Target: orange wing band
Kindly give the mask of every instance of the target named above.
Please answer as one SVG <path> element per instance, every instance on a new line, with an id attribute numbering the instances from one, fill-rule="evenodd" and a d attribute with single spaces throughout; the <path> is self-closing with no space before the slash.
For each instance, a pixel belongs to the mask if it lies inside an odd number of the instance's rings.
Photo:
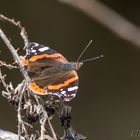
<path id="1" fill-rule="evenodd" d="M 77 80 L 78 78 L 78 76 L 76 76 L 74 77 L 69 79 L 63 83 L 55 85 L 49 85 L 46 87 L 50 90 L 58 90 L 63 87 L 67 86 L 71 83 Z"/>
<path id="2" fill-rule="evenodd" d="M 27 66 L 29 64 L 28 60 L 22 59 L 24 60 L 21 60 L 22 65 Z"/>
<path id="3" fill-rule="evenodd" d="M 22 56 L 20 58 L 22 65 L 27 66 L 28 64 L 28 60 L 24 60 L 26 59 Z"/>
<path id="4" fill-rule="evenodd" d="M 48 92 L 42 89 L 37 85 L 36 84 L 35 82 L 32 82 L 28 84 L 28 86 L 31 90 L 37 94 L 42 95 L 46 95 L 47 93 Z"/>
<path id="5" fill-rule="evenodd" d="M 50 54 L 52 55 L 47 54 L 44 54 L 40 55 L 33 56 L 28 60 L 32 61 L 35 61 L 39 59 L 46 58 L 57 58 L 61 56 L 61 54 Z"/>
<path id="6" fill-rule="evenodd" d="M 21 60 L 22 65 L 26 66 L 29 65 L 29 61 L 35 61 L 39 59 L 46 58 L 57 58 L 63 55 L 59 54 L 53 54 L 49 55 L 47 54 L 44 54 L 40 55 L 33 56 L 28 60 L 24 60 L 26 59 L 22 57 Z"/>

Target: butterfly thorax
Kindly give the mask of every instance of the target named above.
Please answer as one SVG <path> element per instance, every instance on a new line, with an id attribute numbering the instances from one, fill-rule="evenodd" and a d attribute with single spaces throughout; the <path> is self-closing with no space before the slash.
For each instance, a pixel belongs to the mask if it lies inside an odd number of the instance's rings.
<path id="1" fill-rule="evenodd" d="M 62 69 L 62 70 L 69 71 L 76 70 L 76 71 L 84 64 L 81 62 L 68 62 L 70 63 L 63 64 Z"/>
<path id="2" fill-rule="evenodd" d="M 84 64 L 81 62 L 69 62 L 67 63 L 62 64 L 64 63 L 62 63 L 55 66 L 54 69 L 56 69 L 57 72 L 62 72 L 75 70 L 76 71 Z"/>

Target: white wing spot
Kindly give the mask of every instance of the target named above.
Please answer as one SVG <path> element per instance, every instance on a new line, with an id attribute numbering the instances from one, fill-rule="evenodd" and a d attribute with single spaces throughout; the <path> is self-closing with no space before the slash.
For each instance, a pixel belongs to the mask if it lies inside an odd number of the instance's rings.
<path id="1" fill-rule="evenodd" d="M 49 49 L 49 47 L 42 47 L 44 48 L 39 48 L 38 51 L 43 52 Z"/>
<path id="2" fill-rule="evenodd" d="M 34 53 L 37 51 L 33 49 L 32 48 L 31 52 Z"/>
<path id="3" fill-rule="evenodd" d="M 40 44 L 36 43 L 34 45 L 35 47 L 39 45 Z"/>
<path id="4" fill-rule="evenodd" d="M 75 97 L 77 95 L 75 94 L 71 94 L 72 97 Z"/>
<path id="5" fill-rule="evenodd" d="M 67 92 L 65 91 L 61 91 L 61 94 L 65 94 Z"/>
<path id="6" fill-rule="evenodd" d="M 76 86 L 68 88 L 68 91 L 73 91 L 78 89 L 78 86 Z"/>

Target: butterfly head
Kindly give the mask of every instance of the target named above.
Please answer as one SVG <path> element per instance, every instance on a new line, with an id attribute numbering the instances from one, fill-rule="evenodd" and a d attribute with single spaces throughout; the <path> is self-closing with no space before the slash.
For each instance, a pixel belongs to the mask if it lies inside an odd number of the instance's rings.
<path id="1" fill-rule="evenodd" d="M 76 70 L 76 71 L 80 69 L 83 64 L 83 62 L 73 62 L 74 69 Z"/>

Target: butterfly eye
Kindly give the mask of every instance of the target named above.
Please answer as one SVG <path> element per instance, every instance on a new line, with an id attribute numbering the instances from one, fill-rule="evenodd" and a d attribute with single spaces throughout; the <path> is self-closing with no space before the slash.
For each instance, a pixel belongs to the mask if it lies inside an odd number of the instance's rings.
<path id="1" fill-rule="evenodd" d="M 75 69 L 76 71 L 80 69 L 80 68 L 83 64 L 83 62 L 76 62 L 75 65 Z"/>

